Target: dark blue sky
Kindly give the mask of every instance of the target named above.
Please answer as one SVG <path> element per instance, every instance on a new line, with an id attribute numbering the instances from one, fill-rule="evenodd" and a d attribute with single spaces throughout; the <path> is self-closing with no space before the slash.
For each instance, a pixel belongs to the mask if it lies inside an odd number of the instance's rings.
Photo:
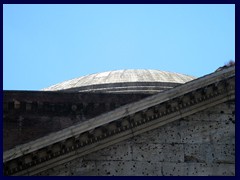
<path id="1" fill-rule="evenodd" d="M 3 9 L 3 88 L 6 90 L 38 90 L 63 81 L 89 74 L 112 70 L 125 69 L 157 69 L 166 71 L 182 73 L 199 77 L 214 71 L 231 59 L 235 61 L 235 5 L 16 5 L 4 4 Z"/>

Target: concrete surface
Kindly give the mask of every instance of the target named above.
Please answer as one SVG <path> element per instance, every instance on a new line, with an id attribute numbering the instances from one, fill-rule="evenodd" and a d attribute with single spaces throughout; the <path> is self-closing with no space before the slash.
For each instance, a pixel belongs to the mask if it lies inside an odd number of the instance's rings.
<path id="1" fill-rule="evenodd" d="M 164 71 L 157 70 L 139 69 L 130 69 L 126 70 L 121 70 L 111 71 L 99 73 L 88 75 L 59 83 L 55 85 L 42 89 L 45 91 L 54 91 L 59 90 L 85 92 L 104 92 L 113 93 L 111 92 L 120 93 L 135 93 L 139 92 L 146 93 L 150 93 L 155 94 L 153 93 L 164 91 L 162 90 L 168 89 L 195 79 L 194 77 L 177 73 L 173 73 Z"/>

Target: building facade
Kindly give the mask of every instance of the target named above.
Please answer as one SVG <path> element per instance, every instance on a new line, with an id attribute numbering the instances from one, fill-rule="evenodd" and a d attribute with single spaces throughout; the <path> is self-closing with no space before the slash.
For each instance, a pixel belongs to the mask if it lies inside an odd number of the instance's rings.
<path id="1" fill-rule="evenodd" d="M 235 175 L 235 66 L 230 66 L 202 77 L 198 78 L 180 74 L 154 70 L 135 70 L 113 71 L 85 76 L 61 83 L 39 91 L 4 91 L 4 152 L 3 156 L 4 170 L 4 175 L 74 175 L 78 176 L 89 175 L 122 175 L 145 176 L 156 175 L 160 176 L 181 175 Z"/>

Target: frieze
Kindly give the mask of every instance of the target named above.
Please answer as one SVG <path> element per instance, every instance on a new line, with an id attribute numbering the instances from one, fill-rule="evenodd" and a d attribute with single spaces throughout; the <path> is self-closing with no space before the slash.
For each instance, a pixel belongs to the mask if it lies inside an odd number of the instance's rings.
<path id="1" fill-rule="evenodd" d="M 4 175 L 12 175 L 20 173 L 24 170 L 37 166 L 42 163 L 55 159 L 59 157 L 91 145 L 92 144 L 102 141 L 114 136 L 124 133 L 125 131 L 132 130 L 135 128 L 139 128 L 144 125 L 146 126 L 148 123 L 156 121 L 161 121 L 161 118 L 168 116 L 174 113 L 179 112 L 189 107 L 205 101 L 213 99 L 219 96 L 224 96 L 231 95 L 235 93 L 235 77 L 230 77 L 230 78 L 211 84 L 207 86 L 185 94 L 179 97 L 174 98 L 160 104 L 155 105 L 151 107 L 127 116 L 104 125 L 80 134 L 74 136 L 59 142 L 53 144 L 49 146 L 27 154 L 11 160 L 4 163 Z M 28 174 L 24 172 L 21 174 Z"/>

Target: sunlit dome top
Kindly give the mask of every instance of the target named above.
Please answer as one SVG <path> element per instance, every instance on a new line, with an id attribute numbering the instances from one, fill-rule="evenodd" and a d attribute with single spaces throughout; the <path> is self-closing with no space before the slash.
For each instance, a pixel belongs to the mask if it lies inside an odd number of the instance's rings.
<path id="1" fill-rule="evenodd" d="M 45 91 L 54 91 L 89 92 L 94 92 L 115 93 L 156 93 L 173 87 L 177 85 L 185 83 L 194 79 L 194 77 L 182 74 L 163 71 L 158 70 L 138 69 L 131 69 L 127 70 L 122 70 L 110 71 L 88 75 L 80 77 L 57 84 L 43 89 Z"/>

